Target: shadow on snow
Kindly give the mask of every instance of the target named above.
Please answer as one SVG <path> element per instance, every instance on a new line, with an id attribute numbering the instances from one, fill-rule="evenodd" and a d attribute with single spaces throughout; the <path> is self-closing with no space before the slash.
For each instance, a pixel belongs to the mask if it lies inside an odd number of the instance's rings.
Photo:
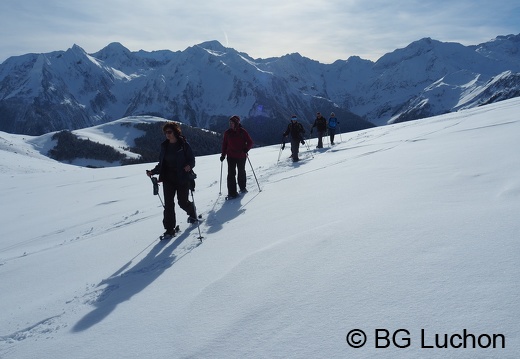
<path id="1" fill-rule="evenodd" d="M 151 284 L 162 274 L 175 263 L 195 248 L 201 243 L 199 240 L 182 248 L 176 253 L 173 252 L 189 237 L 194 226 L 190 226 L 172 241 L 160 241 L 154 245 L 148 254 L 131 268 L 132 261 L 136 258 L 154 243 L 154 241 L 108 278 L 101 281 L 95 288 L 106 287 L 94 291 L 96 297 L 89 302 L 96 307 L 76 323 L 72 329 L 73 332 L 80 332 L 86 330 L 99 323 L 104 319 L 120 304 L 128 300 Z"/>

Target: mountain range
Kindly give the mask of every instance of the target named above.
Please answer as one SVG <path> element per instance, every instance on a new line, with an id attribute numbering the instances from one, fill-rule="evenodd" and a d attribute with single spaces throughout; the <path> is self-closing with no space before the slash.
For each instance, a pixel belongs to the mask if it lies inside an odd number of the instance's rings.
<path id="1" fill-rule="evenodd" d="M 224 46 L 217 41 L 204 42 L 181 51 L 130 51 L 119 43 L 112 43 L 96 53 L 88 54 L 78 44 L 65 51 L 10 57 L 0 65 L 0 130 L 15 134 L 39 135 L 64 129 L 72 130 L 94 126 L 130 116 L 155 116 L 218 132 L 226 129 L 229 115 L 238 114 L 259 145 L 278 143 L 291 115 L 296 114 L 309 130 L 318 110 L 327 116 L 333 111 L 340 120 L 340 131 L 344 132 L 417 119 L 479 106 L 520 96 L 520 34 L 501 36 L 479 45 L 467 46 L 424 38 L 385 55 L 375 62 L 355 56 L 329 64 L 323 64 L 295 53 L 269 59 L 254 59 L 242 52 Z"/>

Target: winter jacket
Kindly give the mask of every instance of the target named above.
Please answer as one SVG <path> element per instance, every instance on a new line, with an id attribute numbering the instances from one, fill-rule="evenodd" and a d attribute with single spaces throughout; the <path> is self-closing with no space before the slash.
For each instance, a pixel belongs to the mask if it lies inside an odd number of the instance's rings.
<path id="1" fill-rule="evenodd" d="M 286 130 L 283 134 L 284 137 L 290 134 L 292 138 L 292 139 L 300 141 L 303 140 L 303 135 L 305 131 L 301 123 L 297 122 L 293 122 L 291 121 L 288 125 L 287 129 Z"/>
<path id="2" fill-rule="evenodd" d="M 184 168 L 187 164 L 193 169 L 195 166 L 195 159 L 191 147 L 184 137 L 181 137 L 175 144 L 171 144 L 168 139 L 161 143 L 161 148 L 159 158 L 159 162 L 153 170 L 151 171 L 153 175 L 159 174 L 159 181 L 164 181 L 167 179 L 175 178 L 175 183 L 180 184 L 185 184 L 189 182 L 188 172 L 186 172 Z M 167 165 L 165 163 L 165 157 L 169 146 L 175 146 L 176 151 L 174 156 L 175 160 L 175 168 L 173 169 L 174 173 L 167 173 L 168 169 Z"/>
<path id="3" fill-rule="evenodd" d="M 316 127 L 318 131 L 325 131 L 327 127 L 327 123 L 326 119 L 322 116 L 316 118 L 312 128 Z"/>
<path id="4" fill-rule="evenodd" d="M 335 129 L 338 123 L 338 121 L 336 117 L 330 117 L 328 120 L 328 125 L 329 129 Z"/>
<path id="5" fill-rule="evenodd" d="M 227 156 L 231 158 L 247 158 L 247 153 L 253 146 L 253 141 L 248 133 L 243 127 L 239 126 L 237 130 L 235 130 L 230 128 L 225 131 L 223 136 L 222 151 L 222 156 Z"/>

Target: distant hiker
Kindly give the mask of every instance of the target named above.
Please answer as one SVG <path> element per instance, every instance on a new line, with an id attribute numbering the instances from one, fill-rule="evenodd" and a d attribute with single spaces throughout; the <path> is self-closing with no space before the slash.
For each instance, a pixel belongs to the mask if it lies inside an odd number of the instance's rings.
<path id="1" fill-rule="evenodd" d="M 163 127 L 163 131 L 167 139 L 162 142 L 160 147 L 159 162 L 154 169 L 145 171 L 148 176 L 159 175 L 159 181 L 163 183 L 164 202 L 163 223 L 165 230 L 164 237 L 171 237 L 175 236 L 176 221 L 174 197 L 177 193 L 177 199 L 179 206 L 189 215 L 188 222 L 193 223 L 197 222 L 197 215 L 193 203 L 189 201 L 190 179 L 189 174 L 195 166 L 195 159 L 192 150 L 185 137 L 181 134 L 181 130 L 179 124 L 172 122 L 167 122 Z"/>
<path id="2" fill-rule="evenodd" d="M 320 112 L 317 112 L 316 116 L 317 115 L 313 125 L 311 128 L 311 133 L 312 135 L 313 128 L 316 127 L 317 129 L 318 140 L 318 144 L 316 148 L 323 148 L 323 144 L 322 139 L 327 129 L 327 120 L 322 116 Z"/>
<path id="3" fill-rule="evenodd" d="M 303 137 L 305 131 L 301 123 L 298 122 L 296 116 L 292 114 L 291 121 L 286 130 L 282 135 L 284 139 L 289 135 L 291 136 L 291 157 L 293 162 L 299 161 L 298 152 L 299 154 L 299 147 L 300 143 L 305 144 Z M 282 149 L 285 148 L 285 140 L 283 143 Z"/>
<path id="4" fill-rule="evenodd" d="M 334 112 L 332 112 L 328 120 L 328 131 L 330 138 L 331 145 L 334 145 L 334 139 L 336 131 L 337 126 L 339 123 L 339 122 L 336 117 Z"/>
<path id="5" fill-rule="evenodd" d="M 235 115 L 229 119 L 229 127 L 224 133 L 220 161 L 223 162 L 227 155 L 228 171 L 227 180 L 228 198 L 235 198 L 238 196 L 237 187 L 237 181 L 241 193 L 247 192 L 246 183 L 246 174 L 245 167 L 248 151 L 253 147 L 253 142 L 249 134 L 241 125 L 239 116 Z"/>

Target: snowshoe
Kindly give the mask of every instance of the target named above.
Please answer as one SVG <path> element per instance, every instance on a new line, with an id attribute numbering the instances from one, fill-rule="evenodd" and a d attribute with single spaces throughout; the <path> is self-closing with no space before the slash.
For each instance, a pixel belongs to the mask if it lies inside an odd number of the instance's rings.
<path id="1" fill-rule="evenodd" d="M 175 238 L 176 233 L 180 231 L 180 229 L 178 225 L 172 230 L 167 230 L 158 238 L 161 240 L 168 240 L 173 238 L 174 236 Z"/>
<path id="2" fill-rule="evenodd" d="M 229 194 L 224 198 L 227 200 L 235 199 L 239 197 L 238 193 L 234 193 L 236 194 Z"/>

